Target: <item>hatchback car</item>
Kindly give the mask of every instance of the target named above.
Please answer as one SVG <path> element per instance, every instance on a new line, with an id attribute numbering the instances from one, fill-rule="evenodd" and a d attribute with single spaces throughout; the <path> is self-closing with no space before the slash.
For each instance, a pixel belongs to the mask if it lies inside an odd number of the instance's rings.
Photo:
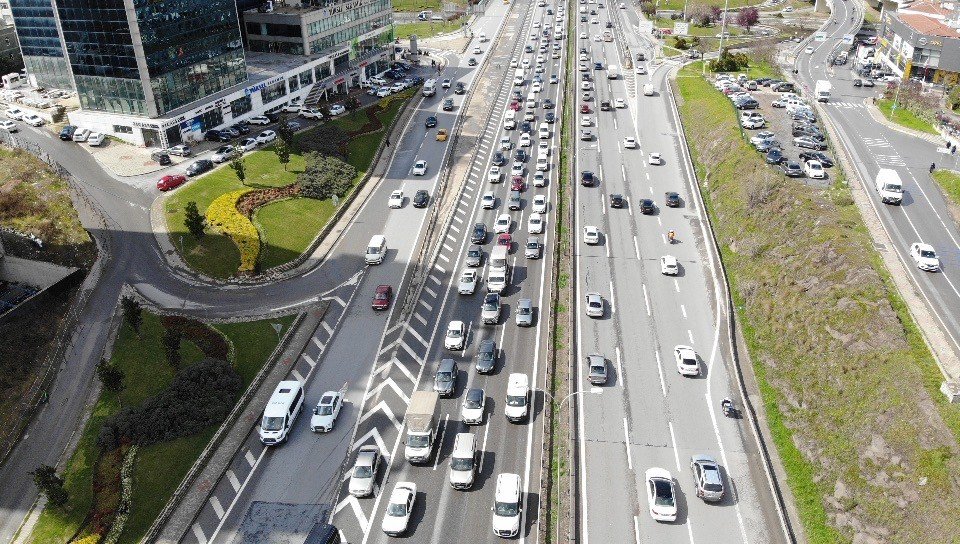
<path id="1" fill-rule="evenodd" d="M 543 234 L 544 224 L 543 216 L 539 213 L 534 212 L 528 216 L 527 229 L 530 234 Z"/>
<path id="2" fill-rule="evenodd" d="M 343 396 L 341 392 L 337 391 L 327 391 L 321 395 L 321 398 L 318 403 L 314 408 L 310 423 L 312 432 L 329 432 L 333 430 L 341 409 L 343 400 Z"/>
<path id="3" fill-rule="evenodd" d="M 421 159 L 415 162 L 411 170 L 412 175 L 417 176 L 422 176 L 426 175 L 427 171 L 428 165 L 427 161 Z"/>
<path id="4" fill-rule="evenodd" d="M 651 215 L 656 213 L 656 207 L 655 202 L 651 199 L 646 198 L 639 201 L 639 210 L 642 214 L 647 215 Z"/>
<path id="5" fill-rule="evenodd" d="M 533 307 L 531 299 L 525 298 L 517 300 L 515 315 L 515 321 L 517 326 L 532 326 L 533 322 Z"/>
<path id="6" fill-rule="evenodd" d="M 470 388 L 465 393 L 461 408 L 461 418 L 464 424 L 473 425 L 482 425 L 485 411 L 485 391 L 481 388 Z"/>
<path id="7" fill-rule="evenodd" d="M 542 245 L 538 237 L 528 237 L 525 245 L 524 254 L 526 258 L 532 259 L 536 259 L 541 257 Z"/>
<path id="8" fill-rule="evenodd" d="M 350 479 L 348 487 L 349 493 L 353 496 L 362 498 L 373 494 L 375 485 L 376 478 L 382 457 L 379 447 L 373 444 L 369 444 L 360 447 L 353 467 L 350 473 Z"/>
<path id="9" fill-rule="evenodd" d="M 783 174 L 789 177 L 801 177 L 804 175 L 804 171 L 800 164 L 794 161 L 786 161 L 781 163 L 780 167 Z"/>
<path id="10" fill-rule="evenodd" d="M 213 154 L 211 158 L 214 163 L 222 163 L 228 161 L 237 155 L 237 151 L 235 147 L 227 145 L 229 146 L 222 146 Z"/>
<path id="11" fill-rule="evenodd" d="M 707 502 L 715 502 L 721 500 L 724 494 L 724 488 L 720 468 L 717 462 L 711 457 L 704 455 L 696 455 L 691 458 L 691 469 L 693 476 L 697 497 Z"/>
<path id="12" fill-rule="evenodd" d="M 826 173 L 821 163 L 815 160 L 809 160 L 804 163 L 804 172 L 806 176 L 812 179 L 822 179 L 826 178 Z"/>
<path id="13" fill-rule="evenodd" d="M 415 505 L 417 490 L 416 484 L 412 482 L 398 482 L 395 486 L 390 496 L 389 500 L 381 527 L 384 533 L 390 536 L 399 536 L 403 534 L 407 531 L 411 514 Z"/>
<path id="14" fill-rule="evenodd" d="M 392 298 L 392 287 L 389 285 L 379 285 L 375 290 L 371 305 L 373 310 L 385 310 L 389 308 Z"/>
<path id="15" fill-rule="evenodd" d="M 787 159 L 779 149 L 772 149 L 768 151 L 765 157 L 765 161 L 769 164 L 779 164 L 787 160 Z"/>
<path id="16" fill-rule="evenodd" d="M 597 354 L 591 354 L 586 357 L 586 361 L 588 368 L 588 379 L 591 384 L 596 385 L 602 385 L 606 383 L 608 378 L 607 365 L 605 358 L 601 355 Z"/>
<path id="17" fill-rule="evenodd" d="M 700 368 L 696 352 L 691 347 L 683 345 L 679 345 L 675 347 L 674 354 L 678 372 L 682 375 L 687 376 L 698 376 L 700 373 Z"/>
<path id="18" fill-rule="evenodd" d="M 481 266 L 483 258 L 483 254 L 482 250 L 479 246 L 475 245 L 471 245 L 467 250 L 465 261 L 466 266 L 472 267 L 476 267 Z"/>
<path id="19" fill-rule="evenodd" d="M 433 128 L 437 126 L 438 122 L 438 121 L 437 117 L 433 116 L 428 116 L 425 120 L 425 128 Z"/>
<path id="20" fill-rule="evenodd" d="M 626 201 L 622 194 L 610 194 L 610 204 L 611 208 L 622 208 L 626 206 Z"/>
<path id="21" fill-rule="evenodd" d="M 587 317 L 601 318 L 604 314 L 604 302 L 602 296 L 598 293 L 588 293 L 585 298 L 585 309 Z"/>
<path id="22" fill-rule="evenodd" d="M 478 373 L 483 374 L 491 374 L 495 369 L 497 361 L 497 350 L 496 341 L 491 338 L 480 341 L 475 359 L 475 368 Z"/>
<path id="23" fill-rule="evenodd" d="M 500 214 L 497 218 L 494 224 L 494 232 L 498 234 L 503 233 L 509 232 L 512 224 L 512 220 L 509 214 Z"/>
<path id="24" fill-rule="evenodd" d="M 586 186 L 593 186 L 596 181 L 593 172 L 589 171 L 581 171 L 580 181 L 581 185 Z"/>
<path id="25" fill-rule="evenodd" d="M 487 293 L 484 298 L 481 308 L 481 319 L 484 324 L 497 324 L 499 321 L 501 309 L 501 301 L 499 293 Z"/>
<path id="26" fill-rule="evenodd" d="M 648 505 L 651 517 L 656 521 L 673 522 L 677 517 L 677 510 L 675 486 L 671 474 L 665 469 L 655 467 L 646 470 L 645 477 Z"/>

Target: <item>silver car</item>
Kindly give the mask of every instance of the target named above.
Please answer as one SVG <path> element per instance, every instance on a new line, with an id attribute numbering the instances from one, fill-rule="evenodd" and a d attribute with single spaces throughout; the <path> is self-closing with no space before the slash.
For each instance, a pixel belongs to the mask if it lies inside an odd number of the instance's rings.
<path id="1" fill-rule="evenodd" d="M 589 317 L 603 317 L 604 311 L 604 303 L 602 297 L 599 293 L 588 293 L 586 296 L 586 315 Z"/>
<path id="2" fill-rule="evenodd" d="M 519 299 L 517 303 L 515 318 L 517 326 L 531 326 L 533 323 L 533 308 L 531 299 L 525 299 Z"/>
<path id="3" fill-rule="evenodd" d="M 349 486 L 349 493 L 354 496 L 359 497 L 365 497 L 373 494 L 376 476 L 381 459 L 379 447 L 375 445 L 365 445 L 360 448 L 352 471 Z"/>
<path id="4" fill-rule="evenodd" d="M 691 468 L 693 475 L 697 496 L 705 501 L 714 502 L 721 500 L 724 493 L 724 488 L 719 465 L 713 458 L 703 455 L 696 455 L 691 458 Z"/>
<path id="5" fill-rule="evenodd" d="M 606 384 L 608 376 L 606 360 L 602 355 L 596 354 L 587 355 L 587 363 L 589 371 L 588 377 L 591 384 L 598 385 Z"/>
<path id="6" fill-rule="evenodd" d="M 541 250 L 542 246 L 540 241 L 538 237 L 534 236 L 527 238 L 525 246 L 525 257 L 529 259 L 537 259 L 541 257 Z"/>
<path id="7" fill-rule="evenodd" d="M 465 262 L 466 266 L 473 267 L 477 267 L 481 266 L 483 258 L 483 254 L 482 250 L 479 245 L 472 245 L 468 248 Z"/>
<path id="8" fill-rule="evenodd" d="M 501 306 L 500 295 L 497 293 L 487 293 L 482 304 L 481 317 L 483 324 L 497 324 L 499 320 Z"/>

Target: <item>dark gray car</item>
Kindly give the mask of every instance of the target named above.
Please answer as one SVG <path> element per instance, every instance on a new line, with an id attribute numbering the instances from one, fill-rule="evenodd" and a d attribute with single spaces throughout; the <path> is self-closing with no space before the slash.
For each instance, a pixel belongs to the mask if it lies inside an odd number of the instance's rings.
<path id="1" fill-rule="evenodd" d="M 452 396 L 455 391 L 458 371 L 456 363 L 453 359 L 443 359 L 440 363 L 434 381 L 434 391 L 438 393 L 442 396 Z"/>
<path id="2" fill-rule="evenodd" d="M 607 383 L 607 366 L 605 358 L 601 355 L 597 354 L 592 354 L 587 356 L 587 363 L 589 371 L 589 380 L 591 384 L 600 385 Z"/>
<path id="3" fill-rule="evenodd" d="M 478 351 L 476 357 L 475 367 L 478 373 L 483 374 L 491 374 L 495 369 L 497 361 L 497 350 L 496 341 L 492 339 L 486 339 L 479 342 Z"/>
<path id="4" fill-rule="evenodd" d="M 511 191 L 508 198 L 508 208 L 511 210 L 521 210 L 521 195 L 520 191 Z"/>
<path id="5" fill-rule="evenodd" d="M 472 245 L 468 248 L 466 257 L 465 264 L 470 267 L 477 267 L 481 266 L 483 258 L 483 253 L 481 248 L 477 245 Z"/>

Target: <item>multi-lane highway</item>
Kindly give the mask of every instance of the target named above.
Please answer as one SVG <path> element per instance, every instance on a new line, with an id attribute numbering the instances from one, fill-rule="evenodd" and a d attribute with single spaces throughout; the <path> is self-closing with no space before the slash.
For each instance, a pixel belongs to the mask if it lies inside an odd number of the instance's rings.
<path id="1" fill-rule="evenodd" d="M 848 152 L 864 185 L 872 207 L 895 246 L 883 249 L 895 252 L 905 264 L 922 297 L 944 330 L 954 354 L 960 354 L 960 231 L 951 217 L 941 191 L 929 174 L 929 166 L 934 163 L 943 168 L 956 168 L 956 156 L 938 154 L 937 143 L 925 140 L 891 129 L 876 121 L 867 109 L 866 101 L 882 92 L 883 83 L 872 89 L 853 86 L 853 79 L 860 77 L 851 70 L 853 58 L 844 66 L 830 66 L 827 58 L 838 48 L 844 35 L 856 33 L 862 20 L 861 7 L 855 2 L 832 2 L 831 18 L 822 29 L 826 34 L 826 42 L 809 42 L 814 49 L 813 54 L 805 54 L 802 45 L 797 47 L 799 57 L 797 61 L 798 76 L 808 92 L 814 88 L 816 80 L 827 79 L 833 83 L 831 98 L 824 108 L 840 136 L 839 142 Z M 901 206 L 883 204 L 871 187 L 880 168 L 896 169 L 904 183 L 905 194 Z M 909 254 L 910 245 L 916 241 L 932 245 L 939 255 L 942 266 L 941 272 L 931 273 L 918 270 Z"/>
<path id="2" fill-rule="evenodd" d="M 579 395 L 581 521 L 578 542 L 744 542 L 769 543 L 785 540 L 757 447 L 745 421 L 722 416 L 720 399 L 738 396 L 722 324 L 727 319 L 705 238 L 705 212 L 698 204 L 679 134 L 678 120 L 668 92 L 668 65 L 646 66 L 653 73 L 639 76 L 634 68 L 615 79 L 607 79 L 609 64 L 623 65 L 621 40 L 597 40 L 611 19 L 624 16 L 626 11 L 587 4 L 587 23 L 577 23 L 577 34 L 584 31 L 588 38 L 577 40 L 576 81 L 577 130 L 576 173 L 592 172 L 596 179 L 592 185 L 577 184 L 575 205 L 577 326 L 576 336 L 580 388 L 589 389 L 587 355 L 600 354 L 607 362 L 608 379 L 600 395 Z M 676 487 L 678 512 L 676 522 L 655 522 L 650 515 L 644 473 L 654 466 L 670 472 Z M 709 455 L 721 464 L 726 494 L 721 502 L 709 504 L 696 497 L 690 465 L 692 455 Z M 698 355 L 699 377 L 680 376 L 673 350 L 680 345 L 692 347 Z M 599 293 L 605 302 L 602 317 L 587 317 L 586 294 Z M 680 273 L 670 277 L 661 272 L 661 256 L 676 256 Z M 600 229 L 599 243 L 587 244 L 583 232 L 589 225 Z M 680 207 L 666 207 L 665 192 L 679 192 Z M 613 209 L 611 194 L 623 195 L 627 206 Z M 654 210 L 647 215 L 641 212 L 642 199 L 653 199 Z M 625 137 L 637 138 L 638 148 L 624 148 Z M 650 164 L 649 154 L 661 153 L 663 164 Z M 617 27 L 631 33 L 636 26 L 623 20 Z M 654 96 L 643 95 L 645 83 L 654 86 Z M 667 232 L 676 232 L 676 243 L 668 243 Z M 610 101 L 610 111 L 601 111 L 601 101 Z"/>

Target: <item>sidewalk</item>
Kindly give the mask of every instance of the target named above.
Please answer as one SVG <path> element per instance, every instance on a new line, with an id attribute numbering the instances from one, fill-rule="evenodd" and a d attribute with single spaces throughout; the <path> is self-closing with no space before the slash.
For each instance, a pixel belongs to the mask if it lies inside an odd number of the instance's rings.
<path id="1" fill-rule="evenodd" d="M 888 128 L 926 141 L 938 146 L 942 145 L 947 141 L 944 137 L 919 131 L 902 126 L 886 118 L 877 106 L 874 104 L 872 99 L 865 99 L 864 102 L 866 108 L 875 121 L 882 124 Z"/>

